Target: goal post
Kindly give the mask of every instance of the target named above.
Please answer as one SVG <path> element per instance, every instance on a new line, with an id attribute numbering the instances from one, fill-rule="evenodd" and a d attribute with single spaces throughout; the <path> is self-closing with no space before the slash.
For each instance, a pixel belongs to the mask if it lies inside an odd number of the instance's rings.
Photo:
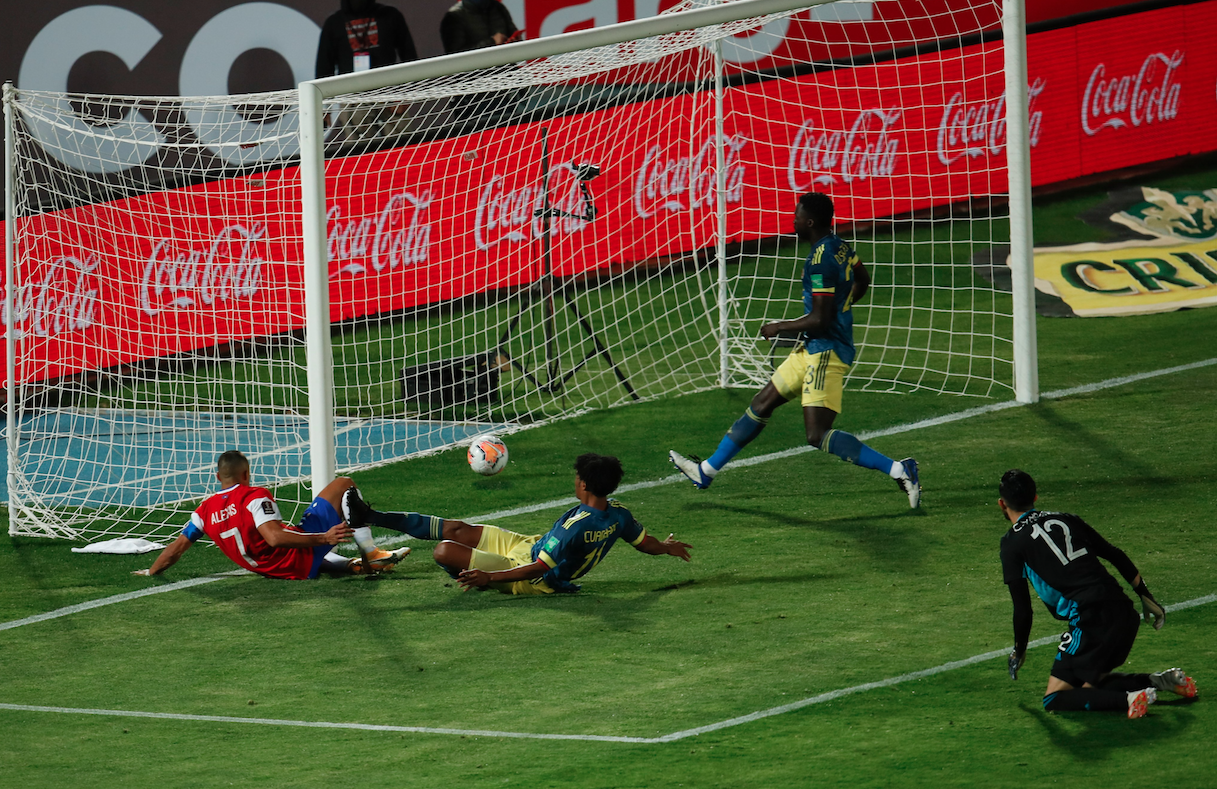
<path id="1" fill-rule="evenodd" d="M 1026 41 L 1025 0 L 1003 0 L 1003 33 L 1007 114 L 1007 149 L 1013 315 L 1014 393 L 1017 402 L 1032 403 L 1039 401 L 1037 338 L 1035 324 L 1034 247 L 1031 213 L 1031 195 L 1029 117 Z"/>
<path id="2" fill-rule="evenodd" d="M 474 50 L 389 67 L 322 78 L 299 84 L 303 209 L 302 225 L 305 239 L 305 271 L 323 271 L 328 263 L 323 253 L 327 229 L 325 225 L 324 100 L 349 95 L 489 69 L 688 30 L 821 5 L 832 0 L 739 0 L 540 39 Z M 314 490 L 319 491 L 333 475 L 332 442 L 333 419 L 323 407 L 310 410 L 313 454 L 312 475 Z M 715 145 L 717 187 L 715 197 L 720 223 L 725 224 L 722 118 L 722 58 L 716 56 L 715 90 L 717 127 Z M 726 386 L 725 235 L 720 231 L 718 242 L 722 346 L 720 385 Z M 328 314 L 328 291 L 320 277 L 306 277 L 309 303 L 316 308 L 310 315 Z M 317 325 L 310 334 L 310 358 L 323 365 L 331 357 L 328 332 Z"/>
<path id="3" fill-rule="evenodd" d="M 10 532 L 91 540 L 107 536 L 168 536 L 212 485 L 217 453 L 242 448 L 292 519 L 332 477 L 456 446 L 481 433 L 513 431 L 599 409 L 717 388 L 761 386 L 794 342 L 761 340 L 759 325 L 803 313 L 801 267 L 810 247 L 789 235 L 795 200 L 806 191 L 827 191 L 836 203 L 837 231 L 856 247 L 873 275 L 869 297 L 854 308 L 858 355 L 846 385 L 854 390 L 1036 399 L 1026 74 L 1021 1 L 687 0 L 651 18 L 298 84 L 295 90 L 244 96 L 111 98 L 6 89 L 6 294 Z M 985 276 L 1008 243 L 1014 292 L 1001 291 Z"/>
<path id="4" fill-rule="evenodd" d="M 454 54 L 422 61 L 309 81 L 301 84 L 302 188 L 314 215 L 306 208 L 303 219 L 306 270 L 326 266 L 322 252 L 327 229 L 315 193 L 324 196 L 324 100 L 390 88 L 408 91 L 410 85 L 512 65 L 747 19 L 759 20 L 769 14 L 780 15 L 824 5 L 831 0 L 736 0 L 732 2 L 692 2 L 673 13 L 536 40 Z M 1030 200 L 1029 146 L 1027 124 L 1026 41 L 1024 0 L 1003 0 L 1001 20 L 1004 42 L 1005 83 L 1008 109 L 1007 152 L 1009 167 L 1011 266 L 1013 270 L 1013 371 L 1015 396 L 1021 403 L 1038 401 L 1038 379 L 1035 343 Z M 718 272 L 717 294 L 720 367 L 718 386 L 730 386 L 729 296 L 727 267 L 726 186 L 722 36 L 712 37 L 713 65 L 715 186 L 714 203 L 718 225 L 714 246 Z M 333 426 L 328 414 L 320 408 L 311 426 L 314 438 L 313 478 L 315 487 L 333 471 L 327 458 L 317 456 L 326 446 L 317 436 Z M 319 359 L 329 359 L 328 333 L 319 330 L 313 333 L 321 347 L 309 351 Z M 313 304 L 329 296 L 320 278 L 310 277 L 307 281 L 324 292 L 309 294 Z M 971 196 L 962 194 L 958 199 L 963 203 Z"/>

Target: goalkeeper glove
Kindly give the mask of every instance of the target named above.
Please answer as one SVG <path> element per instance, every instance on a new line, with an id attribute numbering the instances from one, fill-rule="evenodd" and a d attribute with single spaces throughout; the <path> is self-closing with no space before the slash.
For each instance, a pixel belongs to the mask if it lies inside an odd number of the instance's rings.
<path id="1" fill-rule="evenodd" d="M 1010 653 L 1008 660 L 1008 669 L 1011 680 L 1016 680 L 1018 672 L 1025 659 L 1025 652 L 1021 652 L 1016 649 Z"/>
<path id="2" fill-rule="evenodd" d="M 1149 591 L 1143 579 L 1133 590 L 1139 595 L 1141 601 L 1144 620 L 1148 622 L 1152 621 L 1153 628 L 1158 631 L 1163 627 L 1165 620 L 1165 609 L 1153 596 Z"/>

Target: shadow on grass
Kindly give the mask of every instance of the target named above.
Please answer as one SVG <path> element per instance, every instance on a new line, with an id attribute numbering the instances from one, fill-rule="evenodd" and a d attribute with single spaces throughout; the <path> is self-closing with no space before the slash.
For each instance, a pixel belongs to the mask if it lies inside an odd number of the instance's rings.
<path id="1" fill-rule="evenodd" d="M 1083 447 L 1091 451 L 1094 457 L 1102 457 L 1109 467 L 1121 470 L 1122 476 L 1113 479 L 1111 483 L 1125 489 L 1131 479 L 1137 486 L 1150 485 L 1170 485 L 1176 482 L 1174 478 L 1161 475 L 1161 468 L 1144 462 L 1127 450 L 1127 446 L 1113 443 L 1079 423 L 1064 416 L 1061 408 L 1049 403 L 1040 403 L 1030 407 L 1030 413 L 1044 424 L 1049 432 L 1061 440 L 1067 438 L 1072 447 Z"/>
<path id="2" fill-rule="evenodd" d="M 736 574 L 724 573 L 710 577 L 676 581 L 660 587 L 649 586 L 645 581 L 625 580 L 589 580 L 579 593 L 526 596 L 507 595 L 491 590 L 483 592 L 462 592 L 455 584 L 439 599 L 432 598 L 407 606 L 411 611 L 451 613 L 460 618 L 475 618 L 481 613 L 492 613 L 522 606 L 521 615 L 532 616 L 537 611 L 596 621 L 604 629 L 621 632 L 630 632 L 655 626 L 655 618 L 652 608 L 671 594 L 678 592 L 762 585 L 803 585 L 809 582 L 828 580 L 837 576 L 795 570 L 787 572 L 763 574 Z M 434 579 L 433 583 L 440 583 L 443 577 Z"/>
<path id="3" fill-rule="evenodd" d="M 252 576 L 240 579 L 245 582 L 225 582 L 192 587 L 183 591 L 201 600 L 229 605 L 256 621 L 260 617 L 273 617 L 286 613 L 286 607 L 298 602 L 308 605 L 313 599 L 322 598 L 328 603 L 341 605 L 345 613 L 337 618 L 346 632 L 357 632 L 362 640 L 381 645 L 386 659 L 399 671 L 415 671 L 417 661 L 407 646 L 419 635 L 406 615 L 412 607 L 404 604 L 401 594 L 391 594 L 399 584 L 418 579 L 403 572 L 378 576 L 349 576 L 301 581 L 278 580 Z"/>
<path id="4" fill-rule="evenodd" d="M 686 506 L 686 512 L 710 511 L 734 513 L 775 526 L 806 527 L 850 538 L 874 560 L 888 567 L 905 569 L 918 565 L 924 560 L 926 543 L 916 519 L 926 517 L 924 510 L 900 510 L 885 514 L 822 519 L 803 517 L 784 511 L 779 512 L 751 507 L 734 506 L 717 501 L 695 502 Z"/>
<path id="5" fill-rule="evenodd" d="M 1073 759 L 1082 762 L 1103 762 L 1109 759 L 1112 752 L 1128 748 L 1143 749 L 1148 745 L 1177 738 L 1194 722 L 1195 715 L 1187 708 L 1194 700 L 1181 699 L 1161 701 L 1150 708 L 1149 715 L 1142 719 L 1130 721 L 1121 713 L 1085 712 L 1047 713 L 1039 705 L 1023 702 L 1018 705 L 1041 725 L 1053 746 L 1068 753 Z"/>
<path id="6" fill-rule="evenodd" d="M 841 574 L 830 574 L 807 572 L 792 572 L 788 573 L 767 575 L 738 575 L 724 573 L 708 577 L 677 582 L 650 590 L 655 593 L 666 593 L 693 588 L 718 588 L 764 584 L 802 584 L 839 578 Z M 625 583 L 617 582 L 618 587 Z"/>

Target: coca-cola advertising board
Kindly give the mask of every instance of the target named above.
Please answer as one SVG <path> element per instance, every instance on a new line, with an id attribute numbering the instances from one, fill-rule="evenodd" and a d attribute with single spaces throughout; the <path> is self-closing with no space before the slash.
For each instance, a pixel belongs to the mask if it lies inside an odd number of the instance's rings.
<path id="1" fill-rule="evenodd" d="M 590 116 L 561 118 L 335 161 L 327 174 L 331 189 L 327 226 L 332 321 L 388 312 L 535 281 L 543 273 L 537 251 L 543 220 L 536 216 L 544 201 L 537 176 L 543 126 L 550 141 L 549 205 L 565 214 L 550 221 L 553 273 L 566 277 L 620 261 L 637 261 L 709 245 L 714 227 L 714 149 L 708 105 L 693 95 L 606 110 Z M 304 327 L 299 216 L 283 207 L 297 205 L 300 184 L 296 167 L 22 219 L 22 258 L 31 262 L 15 299 L 13 323 L 26 380 L 42 380 Z M 572 162 L 611 162 L 614 166 L 596 187 L 596 204 L 603 209 L 593 224 Z M 701 114 L 706 130 L 692 157 L 685 136 L 691 119 Z"/>
<path id="2" fill-rule="evenodd" d="M 1028 38 L 1029 77 L 1039 114 L 1040 138 L 1032 153 L 1032 179 L 1035 186 L 1065 181 L 1081 176 L 1217 149 L 1217 51 L 1211 43 L 1217 34 L 1217 3 L 1210 2 L 1162 9 L 1033 35 Z"/>
<path id="3" fill-rule="evenodd" d="M 552 220 L 553 264 L 565 276 L 709 246 L 714 228 L 714 161 L 711 107 L 704 95 L 685 95 L 339 160 L 330 163 L 328 223 L 332 320 L 389 312 L 534 281 L 541 275 L 538 165 L 543 126 L 550 141 L 549 202 L 568 215 Z M 290 207 L 298 198 L 298 173 L 292 168 L 22 219 L 22 258 L 37 262 L 24 278 L 11 319 L 23 359 L 38 365 L 20 374 L 45 379 L 303 327 L 299 223 Z M 812 188 L 833 193 L 842 219 L 864 221 L 1005 190 L 1005 104 L 1000 41 L 871 65 L 728 89 L 725 164 L 730 239 L 759 238 L 788 230 L 790 205 L 797 194 Z M 1217 0 L 1186 9 L 1163 9 L 1035 36 L 1029 41 L 1033 183 L 1038 185 L 1216 147 L 1217 55 L 1207 45 L 1217 25 Z M 605 171 L 593 184 L 600 215 L 591 223 L 572 163 L 599 162 Z"/>

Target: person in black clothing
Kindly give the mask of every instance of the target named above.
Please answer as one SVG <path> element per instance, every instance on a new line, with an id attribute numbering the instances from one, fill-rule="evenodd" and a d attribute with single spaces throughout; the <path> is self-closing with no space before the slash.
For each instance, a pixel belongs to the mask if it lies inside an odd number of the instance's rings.
<path id="1" fill-rule="evenodd" d="M 440 33 L 445 52 L 449 54 L 502 44 L 515 39 L 519 32 L 506 7 L 496 0 L 461 0 L 447 11 L 441 22 Z"/>
<path id="2" fill-rule="evenodd" d="M 1012 526 L 999 543 L 1003 575 L 1013 602 L 1015 647 L 1008 660 L 1009 675 L 1014 680 L 1024 660 L 1033 618 L 1028 580 L 1054 617 L 1069 622 L 1069 630 L 1062 635 L 1043 701 L 1045 711 L 1126 710 L 1129 718 L 1143 717 L 1159 691 L 1170 691 L 1186 697 L 1196 696 L 1195 682 L 1178 667 L 1154 674 L 1121 674 L 1113 671 L 1127 659 L 1141 622 L 1132 603 L 1098 559 L 1107 560 L 1135 590 L 1141 600 L 1144 617 L 1158 630 L 1165 624 L 1165 610 L 1153 597 L 1133 562 L 1077 515 L 1035 510 L 1036 486 L 1030 474 L 1013 468 L 1001 478 L 999 508 Z"/>
<path id="3" fill-rule="evenodd" d="M 412 36 L 403 15 L 398 9 L 370 0 L 341 0 L 341 8 L 325 21 L 319 40 L 315 71 L 316 78 L 361 71 L 418 59 Z M 339 115 L 339 130 L 344 139 L 373 137 L 377 135 L 392 136 L 406 131 L 409 124 L 405 105 L 396 103 L 380 106 L 366 106 L 344 109 Z"/>
<path id="4" fill-rule="evenodd" d="M 322 29 L 317 52 L 315 76 L 319 78 L 416 60 L 418 57 L 410 31 L 402 13 L 395 8 L 370 0 L 341 0 L 341 8 L 327 19 Z"/>
<path id="5" fill-rule="evenodd" d="M 446 54 L 475 50 L 516 41 L 522 33 L 515 25 L 508 10 L 497 0 L 461 0 L 446 12 L 441 22 L 440 35 Z M 452 123 L 466 133 L 493 125 L 513 113 L 522 95 L 520 91 L 511 90 L 499 93 L 468 94 L 453 97 L 448 105 Z"/>

